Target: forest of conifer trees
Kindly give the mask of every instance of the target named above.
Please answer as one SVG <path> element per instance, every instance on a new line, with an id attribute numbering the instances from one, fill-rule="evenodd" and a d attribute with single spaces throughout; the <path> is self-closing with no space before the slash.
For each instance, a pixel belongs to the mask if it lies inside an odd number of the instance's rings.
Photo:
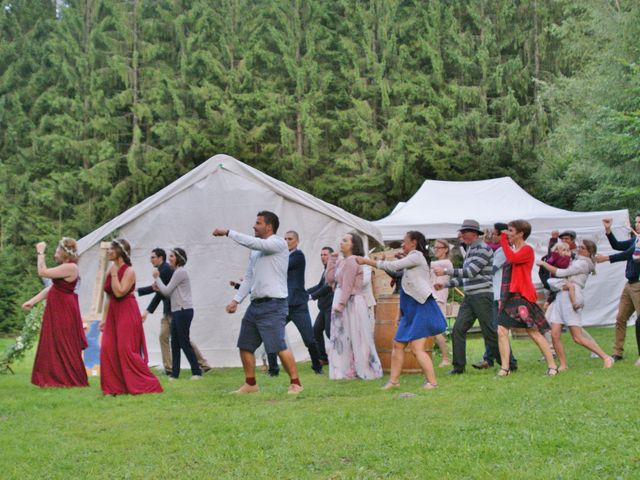
<path id="1" fill-rule="evenodd" d="M 292 185 L 368 219 L 378 219 L 412 195 L 424 179 L 469 180 L 508 175 L 540 199 L 557 207 L 580 210 L 619 208 L 639 209 L 640 107 L 640 3 L 628 0 L 368 0 L 0 0 L 0 331 L 10 332 L 21 322 L 18 307 L 38 286 L 32 245 L 38 240 L 56 241 L 62 234 L 78 238 L 216 154 L 226 153 Z"/>

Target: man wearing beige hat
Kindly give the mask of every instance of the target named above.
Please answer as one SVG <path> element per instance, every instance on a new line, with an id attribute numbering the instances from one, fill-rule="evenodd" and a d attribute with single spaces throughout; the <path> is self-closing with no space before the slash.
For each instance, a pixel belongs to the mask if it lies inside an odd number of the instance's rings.
<path id="1" fill-rule="evenodd" d="M 466 363 L 466 334 L 477 318 L 479 322 L 483 338 L 491 359 L 499 364 L 500 360 L 496 328 L 492 322 L 492 304 L 493 300 L 492 279 L 492 272 L 493 250 L 479 237 L 483 234 L 478 221 L 469 219 L 464 221 L 459 229 L 459 237 L 468 248 L 462 268 L 444 269 L 440 267 L 434 267 L 433 271 L 437 276 L 450 275 L 449 283 L 442 285 L 433 285 L 437 289 L 464 286 L 465 296 L 452 330 L 453 356 L 453 368 L 449 374 L 464 374 Z M 510 369 L 515 369 L 518 365 L 511 365 Z"/>

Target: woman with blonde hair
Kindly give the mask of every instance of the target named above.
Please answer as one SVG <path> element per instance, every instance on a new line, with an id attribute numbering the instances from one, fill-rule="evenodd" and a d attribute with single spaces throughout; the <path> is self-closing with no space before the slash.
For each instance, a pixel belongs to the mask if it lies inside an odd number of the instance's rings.
<path id="1" fill-rule="evenodd" d="M 597 251 L 597 245 L 592 241 L 584 239 L 578 247 L 576 257 L 567 268 L 559 268 L 544 261 L 536 261 L 537 265 L 542 266 L 558 279 L 564 281 L 556 285 L 562 288 L 557 292 L 555 300 L 551 303 L 546 313 L 546 317 L 551 325 L 551 334 L 554 347 L 560 363 L 559 371 L 567 370 L 566 356 L 561 337 L 563 325 L 567 326 L 575 343 L 584 347 L 598 355 L 603 361 L 604 368 L 611 368 L 614 362 L 612 358 L 606 354 L 590 335 L 586 334 L 582 328 L 581 317 L 582 307 L 584 302 L 582 293 L 589 275 L 595 274 L 595 263 Z"/>
<path id="2" fill-rule="evenodd" d="M 36 245 L 38 274 L 43 278 L 52 280 L 51 284 L 21 306 L 27 311 L 40 301 L 47 299 L 43 316 L 40 336 L 32 373 L 32 383 L 41 387 L 84 387 L 89 385 L 82 357 L 82 350 L 88 347 L 85 335 L 75 288 L 79 280 L 79 271 L 77 265 L 77 245 L 74 239 L 63 237 L 58 244 L 53 256 L 58 266 L 50 268 L 46 267 L 45 256 L 46 242 L 40 242 Z"/>
<path id="3" fill-rule="evenodd" d="M 101 389 L 105 395 L 159 393 L 163 391 L 158 379 L 153 375 L 147 365 L 148 357 L 141 315 L 137 302 L 134 296 L 136 275 L 131 265 L 131 247 L 125 239 L 117 239 L 112 241 L 107 251 L 108 259 L 112 262 L 103 288 L 109 297 L 100 327 L 103 332 L 100 353 L 101 379 Z"/>
<path id="4" fill-rule="evenodd" d="M 446 270 L 454 268 L 450 258 L 450 243 L 445 239 L 437 239 L 434 243 L 434 253 L 437 260 L 431 260 L 431 267 L 440 267 Z M 451 365 L 448 354 L 446 340 L 444 334 L 438 334 L 435 338 L 442 356 L 442 360 L 438 367 L 445 367 Z M 433 292 L 434 297 L 443 314 L 446 319 L 446 305 L 449 294 L 449 288 L 442 288 Z M 446 285 L 449 280 L 449 275 L 438 276 L 432 275 L 432 281 L 433 285 Z"/>

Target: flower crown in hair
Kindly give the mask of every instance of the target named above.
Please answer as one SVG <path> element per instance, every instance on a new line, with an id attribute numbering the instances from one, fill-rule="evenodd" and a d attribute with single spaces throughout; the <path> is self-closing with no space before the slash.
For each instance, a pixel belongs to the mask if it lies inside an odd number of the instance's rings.
<path id="1" fill-rule="evenodd" d="M 65 251 L 68 255 L 72 256 L 76 256 L 77 252 L 67 247 L 64 243 L 65 241 L 70 240 L 72 240 L 68 237 L 63 237 L 59 242 L 58 244 L 59 248 L 60 248 Z"/>
<path id="2" fill-rule="evenodd" d="M 123 255 L 129 260 L 130 260 L 130 256 L 127 252 L 124 246 L 118 239 L 114 239 L 112 242 L 119 246 Z"/>
<path id="3" fill-rule="evenodd" d="M 187 262 L 186 258 L 176 249 L 172 249 L 173 253 L 179 257 L 182 260 L 183 264 L 186 264 Z"/>

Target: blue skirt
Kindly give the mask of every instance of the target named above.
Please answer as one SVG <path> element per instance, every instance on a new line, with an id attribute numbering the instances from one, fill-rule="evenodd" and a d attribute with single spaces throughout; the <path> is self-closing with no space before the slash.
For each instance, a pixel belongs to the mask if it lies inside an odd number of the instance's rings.
<path id="1" fill-rule="evenodd" d="M 399 325 L 394 340 L 403 343 L 423 338 L 437 335 L 444 332 L 447 327 L 447 322 L 440 308 L 432 295 L 422 305 L 412 297 L 406 294 L 402 288 L 400 290 L 400 309 L 401 315 Z"/>

